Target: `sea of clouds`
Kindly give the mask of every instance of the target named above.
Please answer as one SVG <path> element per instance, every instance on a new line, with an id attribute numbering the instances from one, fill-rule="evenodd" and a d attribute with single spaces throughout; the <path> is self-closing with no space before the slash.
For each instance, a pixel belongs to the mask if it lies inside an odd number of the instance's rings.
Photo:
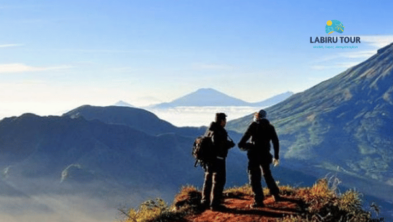
<path id="1" fill-rule="evenodd" d="M 182 127 L 183 126 L 197 126 L 195 127 L 203 126 L 207 126 L 213 121 L 215 117 L 215 113 L 222 112 L 227 114 L 227 119 L 228 121 L 243 117 L 259 111 L 260 108 L 252 107 L 240 107 L 236 106 L 230 107 L 227 106 L 223 107 L 216 107 L 218 106 L 210 107 L 202 107 L 187 106 L 183 107 L 177 107 L 165 109 L 148 109 L 149 111 L 154 113 L 161 119 L 165 120 L 171 123 L 176 126 Z M 250 118 L 250 123 L 252 120 Z"/>

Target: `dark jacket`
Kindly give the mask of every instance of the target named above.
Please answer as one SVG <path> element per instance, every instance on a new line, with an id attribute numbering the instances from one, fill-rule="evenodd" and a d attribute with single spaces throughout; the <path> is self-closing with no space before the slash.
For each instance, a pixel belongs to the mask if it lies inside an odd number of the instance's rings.
<path id="1" fill-rule="evenodd" d="M 215 122 L 212 122 L 206 132 L 206 135 L 209 131 L 213 132 L 212 140 L 215 150 L 216 156 L 221 157 L 227 157 L 228 151 L 231 148 L 235 145 L 233 142 L 228 140 L 228 134 L 227 132 L 222 126 Z"/>
<path id="2" fill-rule="evenodd" d="M 274 152 L 274 158 L 279 160 L 279 142 L 274 126 L 270 124 L 270 122 L 266 119 L 262 119 L 257 122 L 252 122 L 243 136 L 239 143 L 239 147 L 244 147 L 248 140 L 251 138 L 251 143 L 254 144 L 253 148 L 248 151 L 248 157 L 265 156 L 270 155 L 270 140 L 273 144 Z"/>

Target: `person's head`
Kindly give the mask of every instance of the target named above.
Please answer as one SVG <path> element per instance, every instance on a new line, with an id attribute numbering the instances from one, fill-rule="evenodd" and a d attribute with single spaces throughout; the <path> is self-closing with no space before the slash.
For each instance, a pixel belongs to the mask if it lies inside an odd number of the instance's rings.
<path id="1" fill-rule="evenodd" d="M 222 125 L 220 126 L 225 127 L 226 123 L 226 119 L 227 115 L 224 113 L 216 113 L 215 121 L 216 123 Z"/>
<path id="2" fill-rule="evenodd" d="M 266 111 L 262 109 L 263 110 L 259 110 L 261 111 L 255 113 L 254 116 L 254 120 L 258 121 L 259 120 L 267 117 L 267 115 Z"/>

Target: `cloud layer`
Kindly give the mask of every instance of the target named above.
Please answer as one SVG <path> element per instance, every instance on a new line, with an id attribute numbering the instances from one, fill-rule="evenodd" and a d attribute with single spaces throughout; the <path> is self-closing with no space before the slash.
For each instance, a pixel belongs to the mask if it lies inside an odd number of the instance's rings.
<path id="1" fill-rule="evenodd" d="M 45 71 L 52 70 L 67 69 L 72 67 L 70 66 L 59 66 L 43 67 L 29 66 L 24 64 L 18 63 L 14 63 L 10 64 L 0 64 L 0 74 L 3 73 L 15 73 L 26 72 Z"/>
<path id="2" fill-rule="evenodd" d="M 15 47 L 22 46 L 22 44 L 2 44 L 1 46 L 0 44 L 0 48 L 4 48 Z"/>

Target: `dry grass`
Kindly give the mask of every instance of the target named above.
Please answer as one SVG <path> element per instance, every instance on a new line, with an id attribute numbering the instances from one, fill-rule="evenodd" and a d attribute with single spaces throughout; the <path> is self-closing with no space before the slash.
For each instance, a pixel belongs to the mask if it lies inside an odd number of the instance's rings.
<path id="1" fill-rule="evenodd" d="M 229 188 L 224 191 L 223 195 L 227 197 L 240 197 L 246 195 L 252 195 L 252 189 L 250 185 L 249 184 L 245 184 L 245 185 L 238 187 L 233 187 Z"/>
<path id="2" fill-rule="evenodd" d="M 128 213 L 120 210 L 126 217 L 124 222 L 160 222 L 179 221 L 183 221 L 183 219 L 186 215 L 200 213 L 199 205 L 201 198 L 201 193 L 193 186 L 185 186 L 181 188 L 179 193 L 175 196 L 174 203 L 170 206 L 161 199 L 151 200 L 147 201 L 143 203 L 136 209 L 130 209 Z"/>
<path id="3" fill-rule="evenodd" d="M 299 200 L 299 206 L 302 210 L 303 214 L 294 216 L 289 216 L 276 220 L 284 222 L 296 222 L 300 221 L 313 222 L 370 222 L 385 221 L 382 219 L 373 219 L 371 213 L 362 209 L 362 205 L 361 194 L 353 190 L 349 190 L 342 194 L 336 191 L 339 183 L 337 179 L 329 180 L 325 178 L 317 181 L 312 187 L 298 188 L 294 188 L 290 186 L 280 186 L 280 195 Z M 171 206 L 167 205 L 163 200 L 159 199 L 147 201 L 142 204 L 136 209 L 132 209 L 127 213 L 123 212 L 126 216 L 125 222 L 183 221 L 185 216 L 199 214 L 201 210 L 199 205 L 201 197 L 201 193 L 194 186 L 184 186 L 175 197 L 174 202 Z M 246 185 L 239 187 L 234 187 L 224 190 L 224 197 L 237 197 L 253 195 L 250 185 Z M 268 190 L 264 188 L 264 193 L 267 194 Z M 373 210 L 378 211 L 378 209 Z"/>
<path id="4" fill-rule="evenodd" d="M 291 190 L 293 196 L 303 200 L 306 214 L 299 216 L 288 216 L 281 221 L 286 222 L 295 222 L 299 221 L 314 222 L 318 222 L 322 221 L 327 222 L 337 222 L 335 221 L 344 222 L 371 222 L 384 221 L 383 218 L 376 219 L 371 217 L 371 212 L 368 212 L 362 209 L 362 201 L 360 197 L 362 195 L 358 192 L 353 190 L 349 190 L 342 194 L 337 193 L 337 186 L 339 182 L 336 178 L 329 186 L 329 180 L 325 179 L 321 179 L 310 188 L 300 188 Z M 280 186 L 280 191 L 283 189 Z"/>

